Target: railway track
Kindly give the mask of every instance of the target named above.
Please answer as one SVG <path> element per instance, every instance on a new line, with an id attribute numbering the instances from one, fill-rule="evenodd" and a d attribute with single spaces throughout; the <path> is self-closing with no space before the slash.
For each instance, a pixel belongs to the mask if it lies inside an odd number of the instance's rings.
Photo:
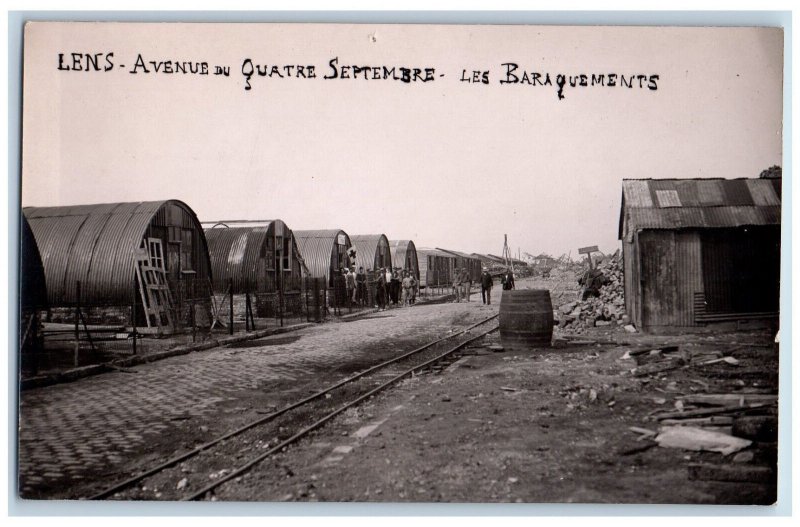
<path id="1" fill-rule="evenodd" d="M 153 489 L 160 489 L 154 498 L 166 500 L 198 500 L 211 497 L 216 489 L 230 481 L 241 477 L 265 460 L 285 450 L 292 444 L 312 434 L 338 416 L 415 373 L 428 369 L 437 371 L 456 360 L 459 351 L 497 329 L 496 314 L 457 332 L 448 335 L 375 365 L 222 435 L 96 493 L 88 498 L 92 500 L 113 499 L 154 499 Z"/>

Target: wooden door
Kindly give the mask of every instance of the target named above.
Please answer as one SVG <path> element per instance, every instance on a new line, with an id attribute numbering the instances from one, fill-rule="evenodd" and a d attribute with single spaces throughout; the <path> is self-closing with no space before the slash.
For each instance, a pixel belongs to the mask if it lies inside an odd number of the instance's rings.
<path id="1" fill-rule="evenodd" d="M 675 246 L 674 233 L 670 231 L 646 231 L 639 234 L 640 258 L 640 274 L 642 297 L 642 323 L 644 327 L 663 326 L 673 325 L 674 321 L 675 303 L 675 292 L 676 288 L 674 262 Z"/>

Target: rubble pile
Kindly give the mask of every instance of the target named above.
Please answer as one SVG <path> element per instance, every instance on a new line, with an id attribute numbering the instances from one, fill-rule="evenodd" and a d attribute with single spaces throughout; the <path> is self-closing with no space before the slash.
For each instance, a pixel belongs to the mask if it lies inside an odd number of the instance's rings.
<path id="1" fill-rule="evenodd" d="M 601 263 L 597 266 L 605 279 L 605 284 L 600 288 L 598 297 L 591 296 L 585 300 L 579 300 L 581 288 L 577 282 L 584 272 L 574 275 L 573 283 L 578 292 L 578 300 L 561 305 L 556 312 L 559 326 L 562 330 L 574 333 L 581 333 L 590 327 L 613 326 L 625 326 L 629 324 L 629 319 L 625 312 L 623 272 L 622 256 L 618 252 Z"/>

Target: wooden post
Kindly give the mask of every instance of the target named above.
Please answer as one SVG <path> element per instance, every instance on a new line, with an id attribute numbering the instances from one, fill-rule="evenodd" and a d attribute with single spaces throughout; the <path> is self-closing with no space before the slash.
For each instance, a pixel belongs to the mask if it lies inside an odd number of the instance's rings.
<path id="1" fill-rule="evenodd" d="M 133 283 L 132 296 L 131 317 L 132 333 L 133 331 L 132 351 L 133 355 L 137 355 L 137 324 L 136 319 L 137 293 L 136 280 L 134 277 Z"/>
<path id="2" fill-rule="evenodd" d="M 229 331 L 228 331 L 231 336 L 234 332 L 233 328 L 234 320 L 234 309 L 233 294 L 232 279 L 229 279 Z"/>
<path id="3" fill-rule="evenodd" d="M 192 342 L 196 342 L 196 323 L 195 302 L 194 293 L 190 301 L 190 313 L 192 328 Z"/>
<path id="4" fill-rule="evenodd" d="M 284 301 L 282 287 L 279 287 L 278 291 L 279 303 L 280 326 L 283 327 L 284 323 L 283 319 Z"/>
<path id="5" fill-rule="evenodd" d="M 76 281 L 76 294 L 77 298 L 75 310 L 74 333 L 75 340 L 74 355 L 74 365 L 76 368 L 79 364 L 79 359 L 80 337 L 79 332 L 80 310 L 81 289 L 81 285 L 80 281 Z"/>

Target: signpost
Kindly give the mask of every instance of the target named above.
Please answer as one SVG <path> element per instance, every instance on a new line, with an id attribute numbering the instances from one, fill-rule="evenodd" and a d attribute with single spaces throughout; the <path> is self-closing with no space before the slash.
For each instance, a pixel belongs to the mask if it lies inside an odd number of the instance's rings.
<path id="1" fill-rule="evenodd" d="M 591 252 L 599 252 L 598 246 L 589 246 L 587 247 L 579 248 L 578 251 L 579 254 L 586 254 L 589 262 L 590 269 L 593 269 L 593 262 L 591 256 Z"/>

